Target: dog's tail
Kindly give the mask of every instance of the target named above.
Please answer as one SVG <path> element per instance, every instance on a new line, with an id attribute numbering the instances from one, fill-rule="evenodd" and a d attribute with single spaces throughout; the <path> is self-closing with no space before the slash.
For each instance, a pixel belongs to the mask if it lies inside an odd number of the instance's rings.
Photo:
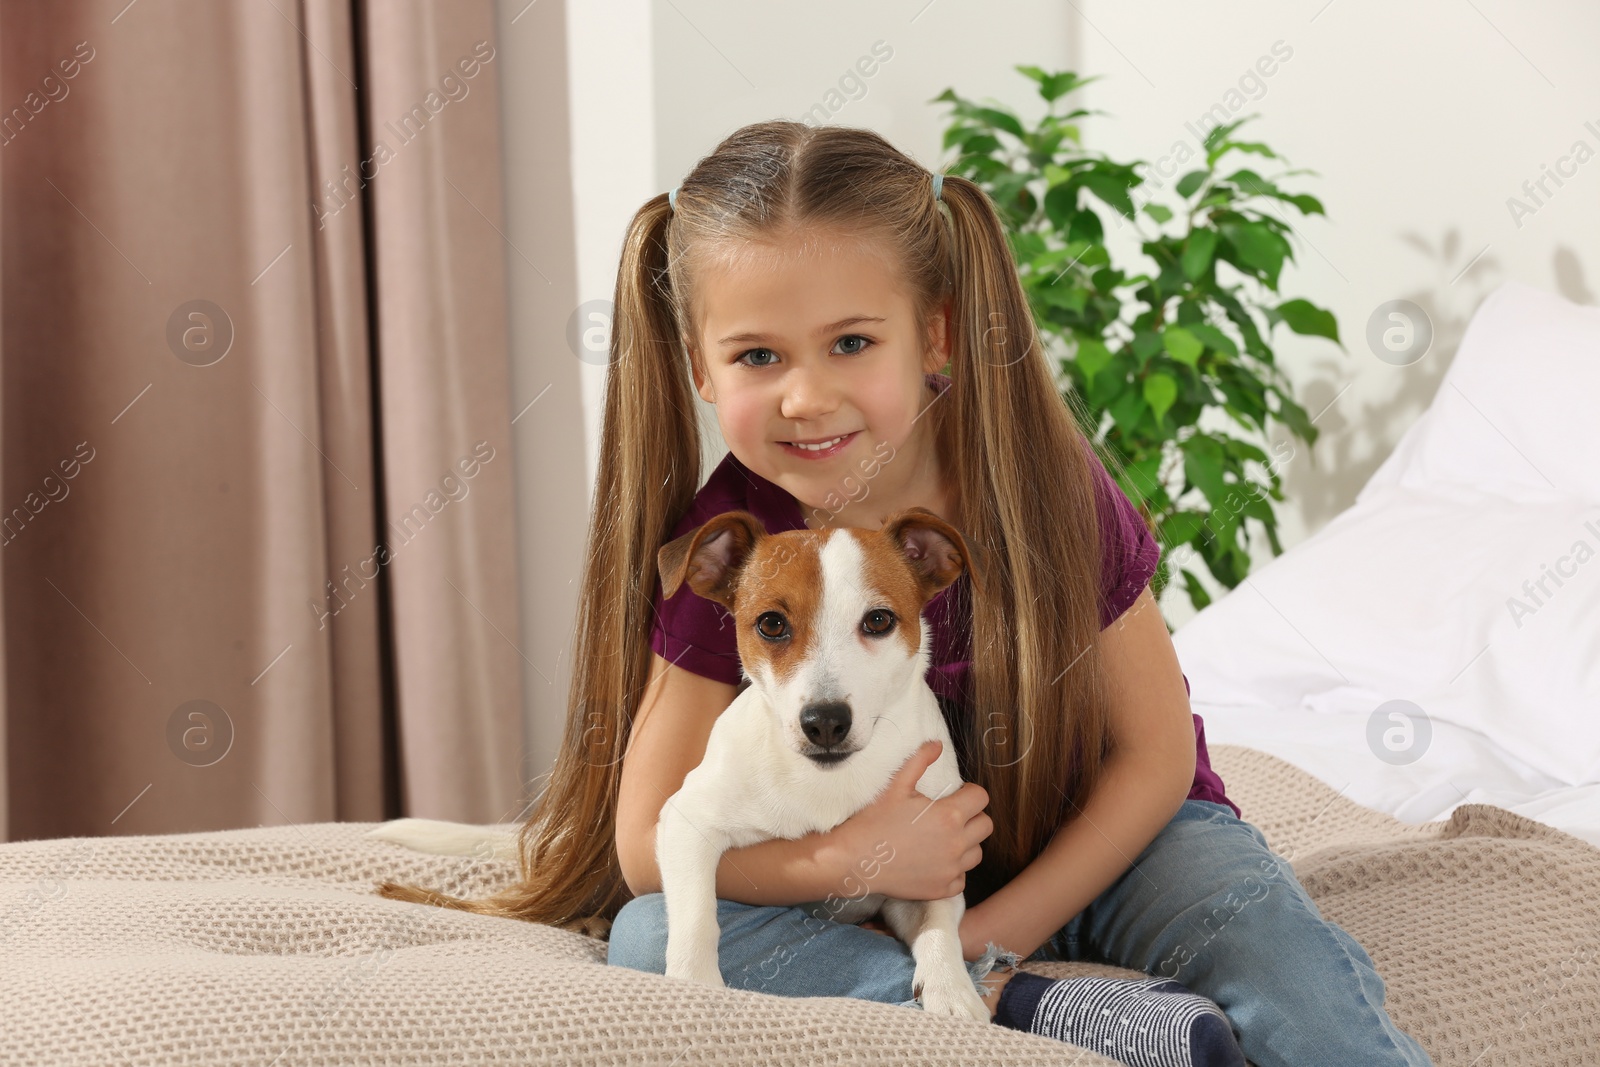
<path id="1" fill-rule="evenodd" d="M 367 838 L 391 841 L 419 851 L 442 855 L 479 856 L 486 859 L 513 860 L 517 857 L 516 832 L 501 830 L 494 827 L 419 818 L 399 818 L 381 824 L 365 834 Z"/>
<path id="2" fill-rule="evenodd" d="M 504 918 L 543 922 L 602 941 L 608 937 L 611 922 L 601 910 L 557 917 L 548 915 L 550 909 L 529 893 L 524 869 L 524 880 L 481 899 L 466 899 L 428 889 L 385 880 L 377 884 L 377 892 L 386 898 Z M 368 831 L 364 836 L 439 855 L 471 856 L 481 859 L 521 861 L 519 832 L 485 826 L 412 818 L 404 818 L 388 821 Z"/>
<path id="3" fill-rule="evenodd" d="M 364 837 L 388 841 L 431 854 L 455 856 L 473 856 L 481 860 L 514 861 L 518 858 L 517 832 L 469 824 L 414 818 L 401 818 L 386 822 L 367 832 Z M 504 915 L 504 906 L 496 898 L 480 901 L 461 898 L 424 888 L 383 881 L 377 887 L 379 894 L 387 898 L 485 914 Z"/>

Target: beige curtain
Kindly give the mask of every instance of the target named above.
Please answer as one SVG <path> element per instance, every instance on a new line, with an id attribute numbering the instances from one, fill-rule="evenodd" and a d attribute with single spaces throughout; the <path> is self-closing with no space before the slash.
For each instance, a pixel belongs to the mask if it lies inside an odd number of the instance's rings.
<path id="1" fill-rule="evenodd" d="M 522 704 L 515 568 L 496 37 L 493 0 L 154 0 L 48 3 L 3 2 L 0 6 L 0 590 L 3 599 L 0 826 L 6 839 L 178 832 L 414 814 L 479 822 L 507 818 L 519 808 Z"/>

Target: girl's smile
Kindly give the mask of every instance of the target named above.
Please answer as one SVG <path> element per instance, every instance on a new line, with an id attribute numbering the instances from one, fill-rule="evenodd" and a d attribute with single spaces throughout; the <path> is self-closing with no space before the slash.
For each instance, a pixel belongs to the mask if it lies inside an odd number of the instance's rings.
<path id="1" fill-rule="evenodd" d="M 787 453 L 801 460 L 812 461 L 825 460 L 841 454 L 852 444 L 859 435 L 860 431 L 853 431 L 843 435 L 822 439 L 818 443 L 800 442 L 779 442 L 780 447 Z"/>

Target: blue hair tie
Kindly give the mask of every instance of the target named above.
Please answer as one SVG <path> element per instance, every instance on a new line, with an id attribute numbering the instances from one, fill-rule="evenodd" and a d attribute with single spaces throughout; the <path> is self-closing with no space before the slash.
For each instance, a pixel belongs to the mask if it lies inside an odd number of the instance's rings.
<path id="1" fill-rule="evenodd" d="M 669 192 L 669 209 L 675 212 L 676 199 L 680 185 Z"/>

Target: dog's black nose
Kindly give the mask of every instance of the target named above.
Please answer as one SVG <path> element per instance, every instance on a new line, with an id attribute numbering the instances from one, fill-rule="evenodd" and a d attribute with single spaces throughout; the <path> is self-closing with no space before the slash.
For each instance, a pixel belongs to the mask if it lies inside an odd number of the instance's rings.
<path id="1" fill-rule="evenodd" d="M 852 716 L 849 705 L 841 700 L 811 704 L 803 708 L 800 717 L 801 728 L 808 740 L 819 746 L 830 749 L 843 741 L 850 731 Z"/>

